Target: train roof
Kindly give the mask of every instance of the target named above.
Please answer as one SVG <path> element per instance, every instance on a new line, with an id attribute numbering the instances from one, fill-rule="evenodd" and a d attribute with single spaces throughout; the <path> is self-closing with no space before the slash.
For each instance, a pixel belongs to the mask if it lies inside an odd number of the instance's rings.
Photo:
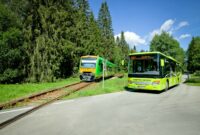
<path id="1" fill-rule="evenodd" d="M 81 58 L 98 58 L 103 61 L 104 60 L 106 60 L 102 57 L 93 55 L 84 55 L 86 56 L 81 56 Z M 111 66 L 111 67 L 115 66 L 115 64 L 107 60 L 106 61 L 106 65 Z"/>
<path id="2" fill-rule="evenodd" d="M 150 54 L 159 54 L 165 56 L 165 57 L 174 61 L 180 64 L 181 64 L 181 63 L 177 61 L 177 60 L 170 56 L 168 56 L 160 52 L 156 51 L 157 52 L 142 52 L 134 53 L 130 53 L 129 56 L 139 55 Z"/>
<path id="3" fill-rule="evenodd" d="M 87 57 L 94 58 L 98 58 L 98 56 L 92 55 L 84 55 L 86 56 L 81 56 L 81 58 L 89 58 Z"/>

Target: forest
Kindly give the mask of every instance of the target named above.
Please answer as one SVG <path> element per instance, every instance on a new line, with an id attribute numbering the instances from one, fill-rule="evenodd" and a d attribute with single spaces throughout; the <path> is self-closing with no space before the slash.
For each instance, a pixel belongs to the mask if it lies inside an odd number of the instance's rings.
<path id="1" fill-rule="evenodd" d="M 80 56 L 87 55 L 99 55 L 111 61 L 117 65 L 118 71 L 122 70 L 126 70 L 127 64 L 128 54 L 136 52 L 136 47 L 130 48 L 127 42 L 126 42 L 123 30 L 120 37 L 115 38 L 112 26 L 112 19 L 107 2 L 105 1 L 101 4 L 97 19 L 94 15 L 87 0 L 16 0 L 0 0 L 0 79 L 0 83 L 10 83 L 33 82 L 52 82 L 57 80 L 57 79 L 70 77 L 78 73 L 78 71 Z M 169 34 L 163 31 L 160 35 L 155 35 L 150 44 L 150 51 L 159 51 L 171 56 L 184 64 L 185 68 L 193 72 L 200 70 L 200 37 L 193 37 L 186 52 L 181 47 L 178 41 Z M 121 65 L 121 60 L 125 60 L 125 64 Z"/>

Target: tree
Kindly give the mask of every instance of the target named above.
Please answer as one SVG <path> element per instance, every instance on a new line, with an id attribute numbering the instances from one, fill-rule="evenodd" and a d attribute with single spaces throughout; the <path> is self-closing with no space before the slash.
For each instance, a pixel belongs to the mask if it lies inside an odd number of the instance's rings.
<path id="1" fill-rule="evenodd" d="M 178 41 L 176 40 L 166 32 L 163 32 L 159 35 L 155 35 L 150 44 L 150 51 L 159 51 L 176 59 L 180 62 L 183 63 L 184 59 L 184 52 L 182 48 L 180 46 Z"/>
<path id="2" fill-rule="evenodd" d="M 117 35 L 115 43 L 116 45 L 114 50 L 115 54 L 114 52 L 115 56 L 114 54 L 115 58 L 115 63 L 117 63 L 120 70 L 124 70 L 125 68 L 126 66 L 127 68 L 128 62 L 128 57 L 130 50 L 129 46 L 125 39 L 124 32 L 122 31 L 119 38 Z M 124 61 L 124 65 L 121 65 L 122 60 Z"/>
<path id="3" fill-rule="evenodd" d="M 115 44 L 114 39 L 113 31 L 112 27 L 112 23 L 111 16 L 109 11 L 108 6 L 106 2 L 103 2 L 100 9 L 98 16 L 98 24 L 101 31 L 101 44 L 102 42 L 101 47 L 103 48 L 103 52 L 101 52 L 104 57 L 112 61 L 114 60 L 114 58 L 112 54 L 113 54 L 113 49 Z"/>
<path id="4" fill-rule="evenodd" d="M 134 45 L 133 49 L 130 49 L 130 53 L 136 53 L 137 51 L 136 50 L 136 46 Z"/>
<path id="5" fill-rule="evenodd" d="M 35 0 L 1 0 L 0 9 L 0 64 L 2 65 L 0 68 L 0 82 L 14 82 L 26 79 L 26 81 L 35 82 L 54 81 L 58 78 L 64 78 L 73 74 L 73 73 L 77 73 L 79 64 L 80 56 L 85 55 L 100 55 L 114 62 L 120 63 L 124 56 L 124 51 L 127 55 L 127 44 L 123 36 L 117 45 L 115 44 L 112 26 L 111 16 L 106 2 L 103 2 L 98 16 L 98 20 L 95 20 L 94 16 L 89 7 L 89 4 L 87 0 L 59 0 L 55 1 Z M 121 49 L 119 44 L 123 47 Z"/>
<path id="6" fill-rule="evenodd" d="M 47 1 L 37 1 L 31 0 L 29 6 L 29 10 L 24 22 L 24 30 L 25 40 L 24 44 L 26 48 L 29 57 L 29 61 L 28 70 L 29 80 L 33 82 L 50 81 L 54 81 L 58 77 L 63 76 L 64 71 L 61 65 L 68 59 L 68 64 L 73 57 L 73 53 L 72 49 L 76 47 L 74 43 L 74 26 L 73 5 L 73 1 L 69 0 Z M 70 73 L 73 69 L 68 69 Z M 68 66 L 65 70 L 69 67 L 69 68 L 72 66 Z"/>
<path id="7" fill-rule="evenodd" d="M 134 44 L 133 51 L 134 49 L 136 53 L 136 46 Z"/>
<path id="8" fill-rule="evenodd" d="M 23 69 L 24 61 L 23 63 L 25 57 L 23 51 L 24 51 L 23 44 L 23 38 L 22 34 L 21 25 L 20 21 L 12 11 L 4 4 L 0 3 L 0 66 L 0 82 L 3 83 L 12 83 L 19 82 L 23 80 L 25 75 L 24 74 Z"/>
<path id="9" fill-rule="evenodd" d="M 128 65 L 128 56 L 130 51 L 129 46 L 125 39 L 124 33 L 122 30 L 121 35 L 119 45 L 122 51 L 122 57 L 125 62 L 124 63 L 124 67 L 127 67 Z"/>
<path id="10" fill-rule="evenodd" d="M 103 50 L 101 47 L 101 32 L 98 26 L 98 24 L 94 17 L 93 13 L 91 12 L 89 21 L 88 34 L 89 38 L 88 41 L 88 45 L 86 49 L 87 51 L 88 49 L 88 54 L 95 55 L 102 55 L 99 53 L 104 51 Z"/>
<path id="11" fill-rule="evenodd" d="M 187 51 L 188 59 L 188 67 L 187 67 L 189 71 L 196 72 L 194 71 L 200 70 L 200 37 L 193 37 L 189 45 L 189 47 Z"/>
<path id="12" fill-rule="evenodd" d="M 123 53 L 127 56 L 128 56 L 129 50 L 129 46 L 125 39 L 124 33 L 122 30 L 119 44 L 121 48 Z"/>

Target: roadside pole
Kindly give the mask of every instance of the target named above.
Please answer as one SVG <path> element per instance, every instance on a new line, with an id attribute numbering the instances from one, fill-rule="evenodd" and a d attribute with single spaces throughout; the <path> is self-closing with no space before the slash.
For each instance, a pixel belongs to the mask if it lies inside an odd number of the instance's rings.
<path id="1" fill-rule="evenodd" d="M 102 86 L 104 90 L 104 78 L 105 74 L 104 76 L 105 64 L 103 59 L 103 85 Z"/>
<path id="2" fill-rule="evenodd" d="M 123 70 L 125 70 L 124 65 L 124 60 L 122 60 L 121 63 L 122 67 L 123 65 Z M 125 78 L 124 81 L 124 88 L 126 86 L 125 83 Z M 124 74 L 124 73 L 123 72 L 123 74 Z"/>
<path id="3" fill-rule="evenodd" d="M 107 69 L 107 63 L 106 65 L 107 61 L 105 58 L 105 64 L 104 62 L 105 67 L 104 72 L 105 70 L 105 76 L 108 76 Z"/>

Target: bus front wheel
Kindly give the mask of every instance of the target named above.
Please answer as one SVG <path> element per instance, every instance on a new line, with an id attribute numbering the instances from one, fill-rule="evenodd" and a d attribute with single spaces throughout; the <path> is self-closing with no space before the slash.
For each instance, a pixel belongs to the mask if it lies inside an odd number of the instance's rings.
<path id="1" fill-rule="evenodd" d="M 167 80 L 166 83 L 165 91 L 167 91 L 169 87 L 169 84 Z"/>

